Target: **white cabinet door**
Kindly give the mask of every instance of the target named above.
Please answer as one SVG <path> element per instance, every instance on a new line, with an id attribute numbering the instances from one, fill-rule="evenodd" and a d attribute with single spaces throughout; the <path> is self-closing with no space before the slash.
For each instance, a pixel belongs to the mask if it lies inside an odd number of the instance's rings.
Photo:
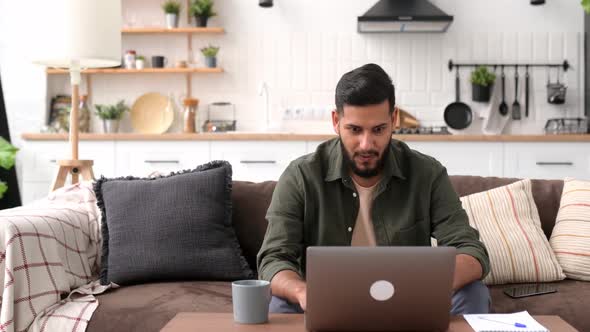
<path id="1" fill-rule="evenodd" d="M 224 160 L 228 161 L 232 166 L 234 180 L 258 182 L 269 180 L 277 180 L 292 160 L 306 154 L 306 142 L 301 141 L 215 141 L 211 143 L 211 159 Z"/>
<path id="2" fill-rule="evenodd" d="M 71 159 L 71 152 L 69 142 L 61 141 L 28 141 L 20 151 L 18 156 L 22 161 L 22 176 L 21 195 L 23 204 L 29 203 L 37 199 L 45 197 L 49 192 L 50 186 L 57 174 L 58 167 L 57 161 L 63 159 Z M 84 141 L 79 143 L 79 159 L 94 160 L 93 170 L 96 177 L 100 177 L 100 175 L 111 176 L 115 175 L 114 142 L 94 142 Z M 71 177 L 68 177 L 66 184 L 71 183 Z"/>
<path id="3" fill-rule="evenodd" d="M 503 147 L 502 143 L 490 142 L 406 142 L 411 148 L 425 154 L 433 157 L 446 167 L 449 175 L 495 176 L 499 177 L 503 176 Z"/>
<path id="4" fill-rule="evenodd" d="M 312 153 L 316 151 L 317 147 L 321 144 L 325 142 L 326 141 L 308 141 L 306 142 L 307 146 L 307 153 Z"/>
<path id="5" fill-rule="evenodd" d="M 504 172 L 506 177 L 549 179 L 562 179 L 566 177 L 573 177 L 581 179 L 590 179 L 590 143 L 562 142 L 554 142 L 532 143 L 505 143 L 505 165 Z"/>
<path id="6" fill-rule="evenodd" d="M 23 205 L 27 204 L 39 199 L 46 197 L 50 191 L 50 189 L 52 182 L 38 182 L 26 181 L 22 183 L 21 190 L 21 199 Z"/>
<path id="7" fill-rule="evenodd" d="M 69 144 L 63 141 L 37 141 L 33 142 L 27 142 L 25 148 L 22 149 L 23 171 L 23 182 L 52 182 L 58 170 L 57 161 L 63 159 L 71 159 L 71 152 Z M 103 173 L 106 177 L 115 175 L 114 142 L 94 142 L 84 141 L 79 143 L 79 159 L 86 159 L 94 161 L 93 171 L 97 178 Z"/>
<path id="8" fill-rule="evenodd" d="M 116 172 L 117 176 L 126 176 L 145 177 L 154 172 L 165 174 L 175 171 L 187 169 L 193 169 L 197 166 L 206 163 L 210 161 L 210 143 L 207 141 L 160 141 L 156 142 L 134 141 L 118 141 L 115 146 L 116 154 Z"/>

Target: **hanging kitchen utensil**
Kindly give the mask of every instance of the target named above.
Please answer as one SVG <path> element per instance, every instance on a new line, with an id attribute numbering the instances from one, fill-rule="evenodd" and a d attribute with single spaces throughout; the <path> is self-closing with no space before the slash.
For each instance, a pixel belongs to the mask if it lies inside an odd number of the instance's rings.
<path id="1" fill-rule="evenodd" d="M 548 82 L 547 87 L 547 99 L 548 103 L 553 104 L 564 104 L 565 102 L 566 92 L 567 88 L 564 84 L 559 82 L 560 69 L 561 68 L 557 67 L 557 76 L 556 83 L 552 83 Z"/>
<path id="2" fill-rule="evenodd" d="M 502 99 L 501 103 L 499 107 L 499 112 L 502 116 L 506 116 L 508 113 L 508 106 L 505 100 L 505 80 L 504 67 L 502 66 L 501 80 L 502 84 Z"/>
<path id="3" fill-rule="evenodd" d="M 459 68 L 457 66 L 455 83 L 456 101 L 450 104 L 445 108 L 443 116 L 445 122 L 449 127 L 453 129 L 460 130 L 467 128 L 471 124 L 473 115 L 470 107 L 466 104 L 460 101 L 460 87 Z"/>
<path id="4" fill-rule="evenodd" d="M 512 119 L 515 120 L 520 120 L 521 118 L 521 107 L 519 102 L 518 85 L 519 79 L 518 70 L 518 66 L 516 66 L 515 71 L 515 99 L 512 106 Z"/>
<path id="5" fill-rule="evenodd" d="M 530 78 L 528 66 L 526 66 L 525 81 L 525 117 L 528 117 L 529 115 L 529 78 Z"/>

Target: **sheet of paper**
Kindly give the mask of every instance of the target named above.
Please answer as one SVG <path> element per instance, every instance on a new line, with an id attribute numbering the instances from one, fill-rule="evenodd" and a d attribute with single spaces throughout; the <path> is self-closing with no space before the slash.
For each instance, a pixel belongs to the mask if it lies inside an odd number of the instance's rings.
<path id="1" fill-rule="evenodd" d="M 549 332 L 546 328 L 540 324 L 526 311 L 509 314 L 472 314 L 464 315 L 465 319 L 476 332 L 496 332 L 494 331 L 503 332 L 509 331 L 532 332 Z M 527 327 L 519 327 L 515 325 L 517 323 L 525 325 Z"/>

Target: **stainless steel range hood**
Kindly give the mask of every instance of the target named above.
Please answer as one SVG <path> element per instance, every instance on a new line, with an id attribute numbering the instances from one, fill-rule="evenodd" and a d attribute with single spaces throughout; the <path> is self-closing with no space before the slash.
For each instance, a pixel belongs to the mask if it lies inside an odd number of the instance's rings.
<path id="1" fill-rule="evenodd" d="M 448 15 L 437 7 L 426 0 L 380 0 L 363 15 L 358 17 L 358 32 L 363 33 L 404 32 L 445 32 L 453 21 L 453 16 Z"/>

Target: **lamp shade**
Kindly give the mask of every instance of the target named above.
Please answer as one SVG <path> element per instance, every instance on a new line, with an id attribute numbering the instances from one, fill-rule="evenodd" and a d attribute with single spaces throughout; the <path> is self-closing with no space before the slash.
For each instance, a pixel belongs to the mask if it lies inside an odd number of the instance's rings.
<path id="1" fill-rule="evenodd" d="M 38 40 L 37 46 L 32 54 L 34 63 L 60 68 L 90 68 L 113 67 L 121 64 L 121 0 L 53 0 L 49 1 L 38 1 L 39 5 L 44 7 L 36 21 L 40 28 L 35 35 Z"/>

